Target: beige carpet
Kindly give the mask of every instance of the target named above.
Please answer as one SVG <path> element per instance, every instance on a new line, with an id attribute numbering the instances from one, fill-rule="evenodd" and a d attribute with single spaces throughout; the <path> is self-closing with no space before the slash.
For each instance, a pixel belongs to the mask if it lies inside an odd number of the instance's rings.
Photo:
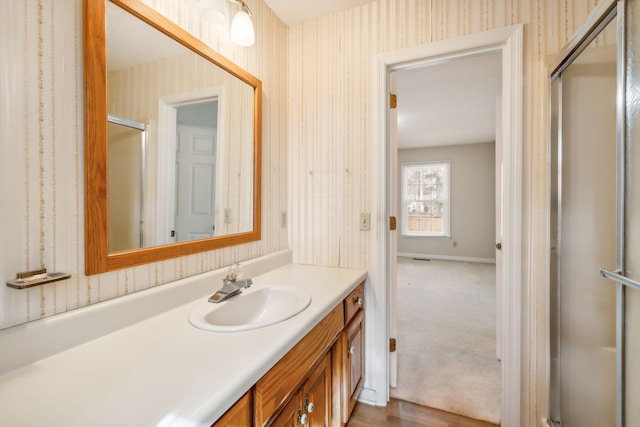
<path id="1" fill-rule="evenodd" d="M 500 364 L 495 355 L 495 265 L 488 264 L 437 260 L 425 261 L 399 257 L 398 262 L 398 388 L 391 388 L 391 396 L 397 398 L 477 419 L 499 424 L 500 416 Z"/>

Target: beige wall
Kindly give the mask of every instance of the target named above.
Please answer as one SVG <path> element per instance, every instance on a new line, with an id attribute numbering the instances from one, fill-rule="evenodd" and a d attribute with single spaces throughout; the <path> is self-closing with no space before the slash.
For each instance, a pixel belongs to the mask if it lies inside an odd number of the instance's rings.
<path id="1" fill-rule="evenodd" d="M 522 425 L 537 425 L 541 416 L 546 413 L 546 367 L 547 295 L 547 136 L 546 119 L 548 83 L 545 59 L 556 54 L 597 4 L 597 0 L 378 0 L 368 4 L 293 26 L 289 29 L 289 85 L 288 100 L 289 118 L 291 241 L 295 262 L 352 267 L 375 268 L 378 237 L 373 232 L 359 231 L 358 220 L 360 212 L 371 212 L 372 221 L 385 221 L 384 212 L 377 212 L 374 197 L 379 191 L 372 182 L 372 170 L 378 164 L 375 132 L 378 126 L 371 102 L 376 84 L 374 71 L 376 56 L 382 53 L 521 23 L 524 24 L 523 104 L 523 283 L 515 285 L 521 287 L 523 297 L 522 368 Z"/>
<path id="2" fill-rule="evenodd" d="M 407 255 L 438 256 L 449 258 L 493 260 L 495 255 L 495 143 L 482 143 L 477 144 L 398 150 L 398 171 L 402 163 L 449 160 L 450 166 L 451 237 L 419 237 L 398 235 L 398 253 Z M 398 229 L 402 230 L 401 207 L 399 207 Z M 401 186 L 401 177 L 397 180 Z M 398 194 L 402 194 L 400 188 Z"/>
<path id="3" fill-rule="evenodd" d="M 281 227 L 281 212 L 287 209 L 287 115 L 285 94 L 287 89 L 287 29 L 262 0 L 249 1 L 256 29 L 256 45 L 248 48 L 234 46 L 229 39 L 227 26 L 215 27 L 200 21 L 195 1 L 144 0 L 150 5 L 262 80 L 263 86 L 263 177 L 262 241 L 89 277 L 84 276 L 83 119 L 81 20 L 82 0 L 20 0 L 1 3 L 0 30 L 2 117 L 0 152 L 0 188 L 3 201 L 0 205 L 0 277 L 4 281 L 14 278 L 17 272 L 45 267 L 50 271 L 64 271 L 72 274 L 72 279 L 26 290 L 0 288 L 0 328 L 56 314 L 155 286 L 198 273 L 288 248 L 287 229 Z"/>

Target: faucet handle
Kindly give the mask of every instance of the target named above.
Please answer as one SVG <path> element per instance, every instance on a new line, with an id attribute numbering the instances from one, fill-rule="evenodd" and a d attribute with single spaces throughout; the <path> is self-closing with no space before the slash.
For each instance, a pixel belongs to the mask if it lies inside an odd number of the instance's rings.
<path id="1" fill-rule="evenodd" d="M 229 280 L 236 281 L 242 274 L 242 268 L 240 264 L 236 263 L 231 265 L 230 264 L 226 278 Z"/>

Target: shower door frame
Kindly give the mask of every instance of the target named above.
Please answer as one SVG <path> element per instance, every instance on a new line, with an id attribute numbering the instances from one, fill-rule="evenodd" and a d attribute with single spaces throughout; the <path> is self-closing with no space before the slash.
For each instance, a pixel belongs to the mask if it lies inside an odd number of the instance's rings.
<path id="1" fill-rule="evenodd" d="M 616 272 L 624 271 L 623 261 L 624 255 L 625 167 L 626 147 L 625 137 L 626 125 L 625 115 L 626 61 L 625 36 L 626 0 L 607 0 L 599 4 L 571 40 L 562 50 L 552 67 L 549 89 L 549 122 L 552 128 L 550 138 L 550 243 L 550 341 L 549 416 L 548 421 L 550 425 L 561 426 L 562 422 L 560 406 L 560 340 L 559 323 L 560 301 L 559 290 L 560 240 L 562 188 L 560 179 L 562 172 L 562 74 L 602 31 L 610 23 L 617 19 L 616 127 Z M 615 402 L 616 427 L 624 427 L 624 362 L 625 335 L 624 308 L 624 285 L 618 281 L 616 285 L 616 377 L 615 381 L 616 395 Z M 559 114 L 556 123 L 553 117 L 554 102 L 556 102 Z M 558 79 L 558 95 L 554 98 L 553 85 Z M 600 270 L 606 276 L 607 270 Z M 558 134 L 554 140 L 554 130 Z M 555 123 L 557 129 L 552 129 Z"/>
<path id="2" fill-rule="evenodd" d="M 145 205 L 146 190 L 147 158 L 148 134 L 148 126 L 144 123 L 109 114 L 107 118 L 108 123 L 112 123 L 141 131 L 140 150 L 141 159 L 140 170 L 140 181 L 141 185 L 140 192 L 140 216 L 141 222 L 139 225 L 139 247 L 143 248 L 145 244 L 145 236 L 143 222 L 146 214 Z"/>

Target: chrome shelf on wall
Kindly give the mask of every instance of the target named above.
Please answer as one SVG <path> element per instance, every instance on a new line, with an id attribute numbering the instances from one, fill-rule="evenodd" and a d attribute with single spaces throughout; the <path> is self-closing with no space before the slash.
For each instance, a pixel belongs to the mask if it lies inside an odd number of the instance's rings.
<path id="1" fill-rule="evenodd" d="M 72 274 L 59 272 L 47 273 L 46 267 L 41 269 L 32 271 L 17 273 L 16 279 L 7 282 L 7 286 L 17 289 L 24 289 L 70 278 Z"/>

